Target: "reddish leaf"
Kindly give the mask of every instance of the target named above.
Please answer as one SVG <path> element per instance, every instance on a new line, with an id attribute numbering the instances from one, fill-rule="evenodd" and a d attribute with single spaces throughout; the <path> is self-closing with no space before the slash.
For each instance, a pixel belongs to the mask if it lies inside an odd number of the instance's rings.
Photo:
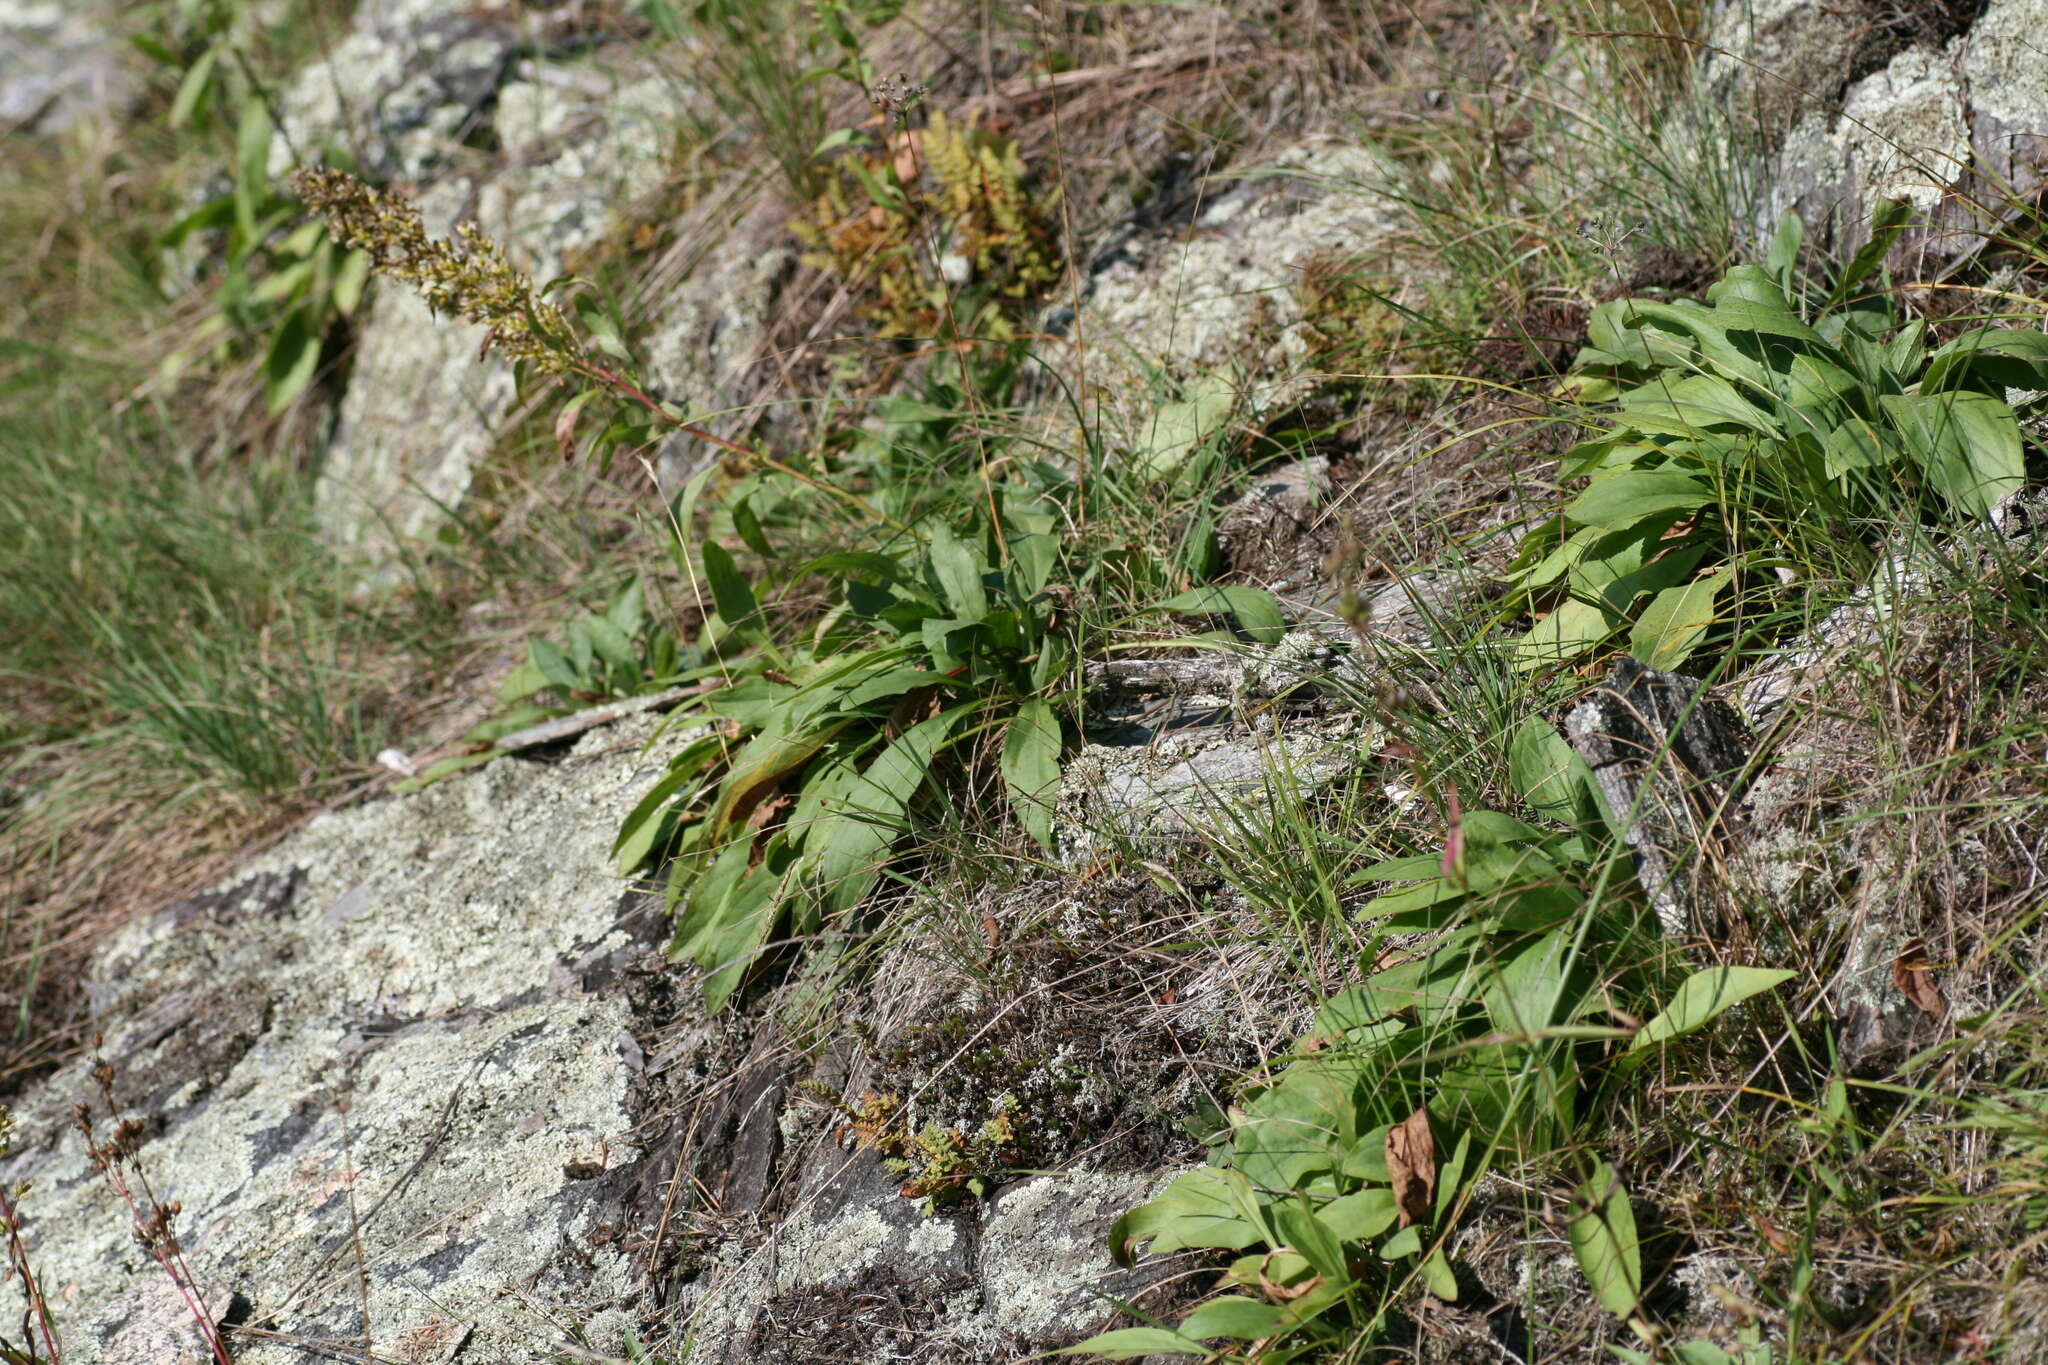
<path id="1" fill-rule="evenodd" d="M 1401 1228 L 1428 1221 L 1433 1213 L 1437 1170 L 1434 1142 L 1426 1106 L 1419 1106 L 1409 1118 L 1389 1130 L 1385 1144 L 1385 1155 Z"/>
<path id="2" fill-rule="evenodd" d="M 1905 998 L 1929 1018 L 1938 1021 L 1946 1017 L 1948 1007 L 1945 999 L 1934 983 L 1924 937 L 1914 936 L 1903 944 L 1892 966 L 1892 979 L 1895 986 Z"/>

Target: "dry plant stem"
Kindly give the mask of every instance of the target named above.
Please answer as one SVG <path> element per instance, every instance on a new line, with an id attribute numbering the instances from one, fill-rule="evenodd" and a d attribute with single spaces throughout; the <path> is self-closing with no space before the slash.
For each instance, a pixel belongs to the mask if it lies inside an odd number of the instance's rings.
<path id="1" fill-rule="evenodd" d="M 674 431 L 699 439 L 792 478 L 808 486 L 850 503 L 883 520 L 893 527 L 908 532 L 910 528 L 876 511 L 852 493 L 836 487 L 767 454 L 719 435 L 699 425 L 675 417 L 649 395 L 623 377 L 588 360 L 579 358 L 571 363 L 571 371 L 605 385 L 622 396 L 642 405 L 658 420 L 669 425 Z"/>
<path id="2" fill-rule="evenodd" d="M 208 1315 L 194 1275 L 171 1225 L 180 1207 L 175 1201 L 167 1205 L 158 1199 L 139 1160 L 140 1124 L 114 1120 L 114 1131 L 104 1145 L 95 1141 L 90 1107 L 81 1101 L 74 1112 L 74 1123 L 85 1139 L 88 1158 L 99 1167 L 104 1179 L 129 1210 L 137 1240 L 156 1261 L 185 1304 L 217 1365 L 234 1365 L 220 1333 Z M 99 1056 L 91 1073 L 111 1117 L 117 1110 L 111 1087 L 113 1066 Z M 151 1213 L 146 1219 L 122 1166 L 131 1168 Z M 96 1057 L 102 1040 L 96 1035 L 92 1042 Z"/>
<path id="3" fill-rule="evenodd" d="M 23 1284 L 25 1297 L 34 1316 L 36 1327 L 43 1339 L 43 1350 L 51 1365 L 59 1365 L 61 1356 L 45 1299 L 33 1274 L 21 1236 L 18 1207 L 4 1186 L 0 1186 L 0 1219 L 6 1223 L 8 1242 L 8 1255 L 12 1270 Z"/>

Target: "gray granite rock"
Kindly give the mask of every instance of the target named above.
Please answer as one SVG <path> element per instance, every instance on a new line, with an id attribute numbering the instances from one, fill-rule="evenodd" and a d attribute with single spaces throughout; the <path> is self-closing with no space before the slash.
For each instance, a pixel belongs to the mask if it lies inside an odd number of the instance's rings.
<path id="1" fill-rule="evenodd" d="M 89 986 L 122 1117 L 143 1122 L 140 1156 L 160 1197 L 183 1204 L 177 1224 L 197 1280 L 250 1327 L 367 1345 L 387 1360 L 436 1361 L 457 1341 L 464 1361 L 509 1362 L 542 1359 L 561 1336 L 554 1319 L 583 1324 L 593 1346 L 616 1352 L 644 1291 L 638 1266 L 622 1248 L 619 1187 L 643 1154 L 634 1105 L 642 1080 L 632 1012 L 608 966 L 640 951 L 620 921 L 624 899 L 607 857 L 617 823 L 655 774 L 670 740 L 645 748 L 652 719 L 591 733 L 558 766 L 503 759 L 468 777 L 326 817 L 246 866 L 221 891 L 187 901 L 118 935 L 99 958 Z M 106 1134 L 104 1107 L 78 1061 L 17 1102 L 21 1147 L 0 1178 L 32 1180 L 27 1236 L 72 1357 L 125 1365 L 162 1365 L 166 1339 L 192 1330 L 163 1301 L 167 1282 L 135 1245 L 126 1211 L 89 1166 L 65 1119 L 74 1101 L 91 1102 Z M 250 1365 L 303 1358 L 296 1348 L 241 1334 L 234 1357 Z M 0 1312 L 16 1317 L 13 1282 L 0 1289 Z"/>
<path id="2" fill-rule="evenodd" d="M 1874 17 L 1857 26 L 1847 11 L 1802 0 L 1772 0 L 1754 5 L 1726 7 L 1716 22 L 1727 55 L 1707 59 L 1707 76 L 1737 101 L 1747 95 L 1777 112 L 1763 121 L 1766 135 L 1784 134 L 1775 143 L 1757 227 L 1762 233 L 1786 207 L 1799 211 L 1839 253 L 1865 241 L 1870 207 L 1879 198 L 1904 195 L 1932 223 L 1902 246 L 1944 263 L 1981 247 L 1985 216 L 2002 217 L 2048 182 L 2048 59 L 2035 39 L 2048 15 L 2042 0 L 1992 0 L 1967 31 L 1936 41 L 1924 33 L 1835 96 L 1827 81 L 1847 81 L 1859 42 L 1867 42 Z"/>
<path id="3" fill-rule="evenodd" d="M 381 182 L 396 179 L 419 182 L 488 127 L 488 112 L 521 41 L 519 7 L 510 0 L 360 0 L 348 28 L 325 57 L 304 67 L 280 95 L 272 159 L 273 174 L 326 160 L 331 149 L 346 149 L 361 174 Z"/>
<path id="4" fill-rule="evenodd" d="M 388 282 L 379 288 L 363 322 L 354 366 L 316 487 L 317 517 L 330 542 L 351 553 L 370 574 L 390 574 L 404 546 L 417 544 L 463 504 L 476 468 L 488 457 L 516 393 L 510 367 L 497 357 L 480 353 L 486 329 L 435 315 L 412 291 Z M 425 194 L 419 201 L 431 231 L 444 233 L 469 212 L 465 187 L 449 183 Z"/>
<path id="5" fill-rule="evenodd" d="M 1255 413 L 1301 397 L 1318 382 L 1306 372 L 1310 350 L 1299 286 L 1310 261 L 1387 255 L 1402 219 L 1389 190 L 1396 173 L 1382 153 L 1361 143 L 1319 143 L 1293 148 L 1236 184 L 1222 187 L 1191 228 L 1134 235 L 1098 264 L 1072 334 L 1090 346 L 1091 379 L 1106 383 L 1111 372 L 1141 380 L 1133 396 L 1145 396 L 1144 376 L 1157 370 L 1179 380 L 1215 373 L 1233 376 L 1244 386 L 1241 402 Z"/>
<path id="6" fill-rule="evenodd" d="M 136 54 L 128 41 L 129 22 L 120 5 L 99 0 L 0 0 L 0 135 L 22 131 L 46 134 L 61 132 L 87 117 L 121 117 L 139 100 L 144 87 Z"/>

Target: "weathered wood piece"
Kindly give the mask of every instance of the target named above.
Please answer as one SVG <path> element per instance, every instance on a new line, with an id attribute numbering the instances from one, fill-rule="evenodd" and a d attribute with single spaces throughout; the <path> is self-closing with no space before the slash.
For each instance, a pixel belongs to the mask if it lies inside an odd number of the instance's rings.
<path id="1" fill-rule="evenodd" d="M 1726 836 L 1751 750 L 1751 736 L 1733 708 L 1706 694 L 1697 680 L 1648 668 L 1630 657 L 1617 661 L 1608 681 L 1574 706 L 1566 720 L 1567 741 L 1588 765 L 1637 862 L 1638 875 L 1662 924 L 1672 935 L 1723 930 L 1719 893 L 1702 875 L 1713 859 L 1702 856 Z"/>

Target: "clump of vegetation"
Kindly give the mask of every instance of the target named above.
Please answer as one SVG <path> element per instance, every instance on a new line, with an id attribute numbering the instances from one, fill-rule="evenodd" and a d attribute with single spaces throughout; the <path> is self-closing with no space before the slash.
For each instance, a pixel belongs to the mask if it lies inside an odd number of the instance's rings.
<path id="1" fill-rule="evenodd" d="M 923 129 L 893 128 L 884 133 L 880 148 L 853 149 L 832 163 L 836 174 L 793 227 L 810 252 L 806 259 L 856 292 L 858 312 L 881 338 L 1006 337 L 1013 335 L 1026 310 L 1060 279 L 1064 266 L 1056 235 L 1059 188 L 1043 188 L 1027 168 L 1014 141 L 970 122 L 956 123 L 936 109 Z"/>
<path id="2" fill-rule="evenodd" d="M 933 1121 L 912 1132 L 905 1121 L 905 1102 L 898 1094 L 868 1091 L 856 1106 L 825 1096 L 847 1118 L 841 1136 L 882 1153 L 886 1169 L 906 1178 L 899 1194 L 918 1201 L 927 1215 L 966 1198 L 985 1198 L 995 1176 L 1024 1162 L 1015 1120 L 1020 1106 L 1014 1095 L 1002 1094 L 990 1101 L 990 1115 L 971 1131 Z"/>
<path id="3" fill-rule="evenodd" d="M 1804 562 L 1814 551 L 1797 541 L 1872 542 L 1897 507 L 1948 520 L 1980 518 L 2024 482 L 2026 443 L 2007 394 L 2048 389 L 2048 335 L 2036 329 L 1980 327 L 1932 349 L 1925 320 L 1901 323 L 1889 290 L 1864 287 L 1908 215 L 1902 199 L 1877 215 L 1871 240 L 1826 292 L 1806 297 L 1794 275 L 1803 229 L 1788 213 L 1764 265 L 1736 267 L 1707 293 L 1707 303 L 1621 299 L 1596 308 L 1570 386 L 1584 403 L 1612 403 L 1596 435 L 1566 452 L 1560 473 L 1590 482 L 1523 546 L 1512 576 L 1519 600 L 1542 614 L 1516 646 L 1524 668 L 1572 662 L 1626 631 L 1633 656 L 1655 667 L 1678 667 L 1712 640 L 1726 641 L 1758 609 L 1757 579 Z"/>

